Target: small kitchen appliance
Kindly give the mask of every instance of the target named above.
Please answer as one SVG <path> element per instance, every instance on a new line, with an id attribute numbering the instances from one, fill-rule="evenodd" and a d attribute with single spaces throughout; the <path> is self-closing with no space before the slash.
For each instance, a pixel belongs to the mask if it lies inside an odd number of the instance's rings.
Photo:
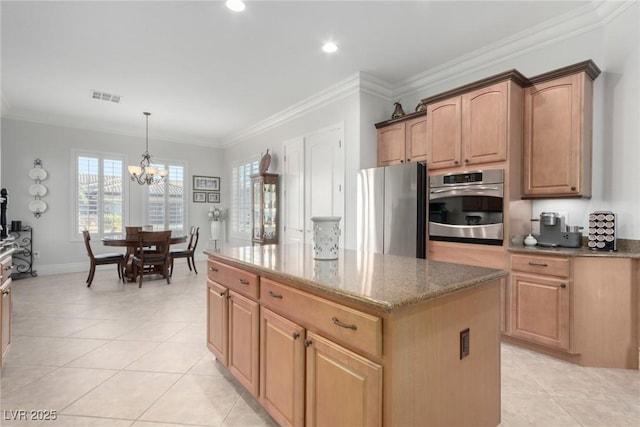
<path id="1" fill-rule="evenodd" d="M 616 216 L 613 212 L 607 211 L 594 211 L 589 216 L 588 246 L 591 250 L 602 251 L 613 251 L 617 250 L 616 229 Z"/>
<path id="2" fill-rule="evenodd" d="M 537 246 L 556 247 L 562 247 L 577 248 L 581 246 L 582 242 L 582 233 L 579 231 L 580 227 L 567 227 L 565 223 L 565 217 L 555 212 L 542 212 L 540 215 L 540 234 L 537 239 Z M 570 229 L 573 231 L 568 231 Z"/>

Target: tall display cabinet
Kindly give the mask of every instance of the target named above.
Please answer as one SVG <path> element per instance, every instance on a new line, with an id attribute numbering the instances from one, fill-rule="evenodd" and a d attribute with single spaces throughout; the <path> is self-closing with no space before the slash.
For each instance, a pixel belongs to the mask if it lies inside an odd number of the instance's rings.
<path id="1" fill-rule="evenodd" d="M 255 244 L 269 244 L 278 243 L 278 212 L 279 174 L 264 173 L 251 176 L 252 186 L 252 242 Z"/>

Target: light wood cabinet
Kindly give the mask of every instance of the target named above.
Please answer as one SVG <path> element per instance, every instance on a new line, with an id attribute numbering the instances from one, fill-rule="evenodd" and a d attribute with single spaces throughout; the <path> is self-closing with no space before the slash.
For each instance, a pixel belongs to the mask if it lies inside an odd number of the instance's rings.
<path id="1" fill-rule="evenodd" d="M 5 357 L 11 342 L 11 329 L 12 291 L 11 287 L 12 285 L 11 273 L 12 267 L 12 260 L 11 256 L 3 258 L 0 264 L 0 290 L 2 300 L 0 306 L 0 335 L 1 349 L 0 368 L 3 364 L 2 362 Z"/>
<path id="2" fill-rule="evenodd" d="M 258 397 L 259 376 L 259 304 L 251 296 L 257 291 L 258 277 L 231 266 L 209 260 L 208 265 L 207 310 L 207 341 L 208 347 L 218 359 L 254 396 Z"/>
<path id="3" fill-rule="evenodd" d="M 260 395 L 259 400 L 264 407 L 281 426 L 304 426 L 304 408 L 305 362 L 305 332 L 304 328 L 263 307 L 261 308 L 260 339 L 261 356 L 260 361 Z"/>
<path id="4" fill-rule="evenodd" d="M 569 340 L 570 314 L 570 282 L 565 279 L 554 278 L 543 276 L 518 273 L 513 273 L 511 277 L 511 317 L 509 322 L 511 335 L 531 341 L 569 351 L 570 344 Z"/>
<path id="5" fill-rule="evenodd" d="M 382 426 L 382 367 L 316 334 L 310 332 L 307 336 L 306 398 L 306 427 L 324 426 Z"/>
<path id="6" fill-rule="evenodd" d="M 426 117 L 424 112 L 414 113 L 401 121 L 395 120 L 390 124 L 383 122 L 376 124 L 377 130 L 377 166 L 387 166 L 400 163 L 426 161 L 427 157 L 426 130 Z"/>
<path id="7" fill-rule="evenodd" d="M 600 71 L 592 61 L 583 63 L 534 78 L 531 86 L 525 89 L 524 100 L 523 175 L 523 196 L 532 197 L 591 197 L 592 130 L 593 90 L 593 81 Z"/>
<path id="8" fill-rule="evenodd" d="M 522 90 L 510 81 L 504 81 L 490 86 L 474 90 L 467 93 L 427 105 L 427 157 L 430 170 L 505 161 L 507 157 L 507 146 L 509 134 L 510 104 L 511 91 Z"/>

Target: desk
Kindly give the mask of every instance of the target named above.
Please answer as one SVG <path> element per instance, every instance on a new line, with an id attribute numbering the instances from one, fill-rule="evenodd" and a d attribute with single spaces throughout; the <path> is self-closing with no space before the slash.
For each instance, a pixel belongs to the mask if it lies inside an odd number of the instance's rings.
<path id="1" fill-rule="evenodd" d="M 132 261 L 133 255 L 139 243 L 138 235 L 132 235 L 124 237 L 111 237 L 102 239 L 104 246 L 117 247 L 126 247 L 127 249 L 125 256 L 127 258 L 126 269 L 125 273 L 128 279 L 135 282 L 135 277 L 132 270 Z M 172 236 L 170 240 L 170 245 L 184 243 L 187 241 L 187 235 L 182 236 Z"/>

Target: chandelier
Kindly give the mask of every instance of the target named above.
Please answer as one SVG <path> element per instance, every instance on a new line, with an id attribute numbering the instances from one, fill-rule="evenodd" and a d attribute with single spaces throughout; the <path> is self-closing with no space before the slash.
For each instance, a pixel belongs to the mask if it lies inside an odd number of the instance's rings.
<path id="1" fill-rule="evenodd" d="M 148 151 L 148 119 L 151 113 L 147 112 L 142 112 L 146 117 L 146 149 L 142 156 L 139 166 L 133 165 L 128 165 L 128 170 L 131 176 L 131 180 L 136 182 L 141 185 L 145 184 L 150 185 L 156 183 L 162 182 L 168 174 L 168 170 L 159 170 L 151 165 L 151 156 Z"/>

